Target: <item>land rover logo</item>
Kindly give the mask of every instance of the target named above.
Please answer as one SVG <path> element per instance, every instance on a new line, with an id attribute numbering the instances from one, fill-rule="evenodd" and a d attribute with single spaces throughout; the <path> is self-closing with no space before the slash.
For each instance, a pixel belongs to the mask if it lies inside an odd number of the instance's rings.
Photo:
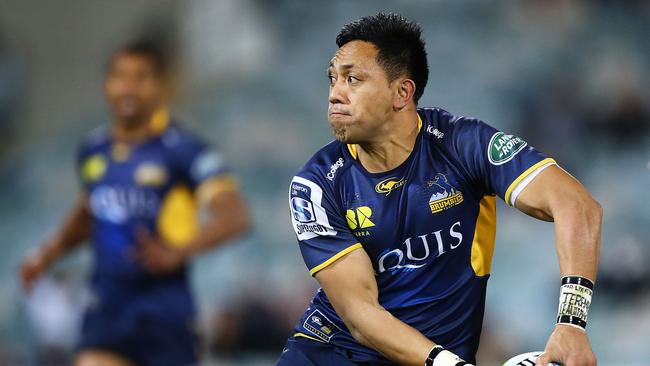
<path id="1" fill-rule="evenodd" d="M 523 139 L 513 135 L 508 135 L 502 132 L 497 132 L 491 137 L 488 147 L 488 157 L 491 164 L 496 165 L 500 165 L 509 161 L 518 153 L 528 145 Z"/>

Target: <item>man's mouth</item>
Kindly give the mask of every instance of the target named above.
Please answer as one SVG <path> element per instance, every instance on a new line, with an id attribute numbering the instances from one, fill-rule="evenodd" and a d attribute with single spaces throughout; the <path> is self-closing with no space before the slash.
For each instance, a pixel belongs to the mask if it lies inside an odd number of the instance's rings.
<path id="1" fill-rule="evenodd" d="M 332 110 L 328 112 L 329 117 L 332 118 L 348 117 L 352 115 L 348 112 L 337 110 Z"/>
<path id="2" fill-rule="evenodd" d="M 116 100 L 115 106 L 120 113 L 124 113 L 129 114 L 133 113 L 140 108 L 140 102 L 138 98 L 132 97 L 121 97 Z"/>

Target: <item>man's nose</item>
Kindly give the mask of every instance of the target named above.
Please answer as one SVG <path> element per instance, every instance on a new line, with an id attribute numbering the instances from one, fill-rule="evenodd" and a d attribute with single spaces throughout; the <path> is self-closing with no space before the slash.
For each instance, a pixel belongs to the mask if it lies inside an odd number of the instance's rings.
<path id="1" fill-rule="evenodd" d="M 347 99 L 344 83 L 338 80 L 330 87 L 329 94 L 329 103 L 334 104 L 345 103 Z"/>

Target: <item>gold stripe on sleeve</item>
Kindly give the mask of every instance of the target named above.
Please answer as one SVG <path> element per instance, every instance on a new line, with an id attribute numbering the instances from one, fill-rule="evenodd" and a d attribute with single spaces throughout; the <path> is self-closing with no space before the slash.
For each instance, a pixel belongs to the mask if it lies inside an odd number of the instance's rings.
<path id="1" fill-rule="evenodd" d="M 327 267 L 345 255 L 353 251 L 362 247 L 361 243 L 356 243 L 344 249 L 337 253 L 327 260 L 320 264 L 310 270 L 310 275 L 314 276 L 317 272 Z"/>
<path id="2" fill-rule="evenodd" d="M 510 205 L 510 197 L 513 191 L 521 181 L 540 167 L 549 163 L 556 163 L 554 159 L 550 158 L 546 158 L 530 167 L 516 178 L 509 186 L 506 191 L 504 199 L 505 199 L 506 204 Z"/>

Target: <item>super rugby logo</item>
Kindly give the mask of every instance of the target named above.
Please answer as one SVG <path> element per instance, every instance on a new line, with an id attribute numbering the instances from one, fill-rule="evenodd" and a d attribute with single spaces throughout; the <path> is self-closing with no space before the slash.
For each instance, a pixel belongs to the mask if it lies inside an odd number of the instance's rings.
<path id="1" fill-rule="evenodd" d="M 392 191 L 401 187 L 406 183 L 406 179 L 404 177 L 399 179 L 395 177 L 391 177 L 383 180 L 378 183 L 375 187 L 376 192 L 384 194 L 388 196 Z"/>
<path id="2" fill-rule="evenodd" d="M 293 197 L 291 200 L 293 217 L 297 221 L 304 223 L 314 222 L 315 220 L 312 203 L 304 199 L 297 197 Z"/>
<path id="3" fill-rule="evenodd" d="M 439 230 L 415 237 L 410 237 L 405 240 L 399 248 L 393 249 L 382 254 L 377 261 L 377 269 L 378 275 L 387 271 L 392 273 L 401 270 L 414 270 L 422 267 L 426 265 L 429 258 L 435 258 L 439 257 L 448 251 L 454 250 L 462 244 L 463 236 L 459 230 L 461 225 L 459 220 L 453 224 L 448 230 Z M 435 237 L 435 243 L 432 241 Z"/>
<path id="4" fill-rule="evenodd" d="M 301 177 L 295 177 L 290 185 L 290 209 L 294 228 L 299 240 L 307 240 L 319 236 L 337 235 L 336 232 L 331 226 L 325 210 L 322 206 L 323 191 L 318 185 L 311 181 Z"/>
<path id="5" fill-rule="evenodd" d="M 488 149 L 487 153 L 490 163 L 494 165 L 501 165 L 511 160 L 518 153 L 527 146 L 527 143 L 522 139 L 513 135 L 508 135 L 502 132 L 497 132 L 492 136 L 488 145 Z"/>
<path id="6" fill-rule="evenodd" d="M 344 162 L 343 158 L 339 158 L 332 166 L 331 164 L 330 170 L 326 175 L 327 179 L 331 181 L 333 181 L 335 176 L 336 171 L 341 167 L 343 166 Z"/>

